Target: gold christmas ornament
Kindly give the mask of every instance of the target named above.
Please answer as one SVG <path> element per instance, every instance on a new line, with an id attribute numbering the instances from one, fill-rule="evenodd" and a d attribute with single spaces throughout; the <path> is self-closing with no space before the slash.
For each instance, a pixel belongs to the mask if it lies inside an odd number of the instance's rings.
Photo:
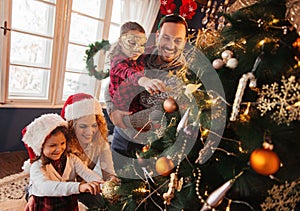
<path id="1" fill-rule="evenodd" d="M 163 105 L 164 110 L 168 113 L 171 113 L 177 110 L 178 110 L 178 106 L 174 98 L 172 97 L 167 98 L 164 102 Z"/>
<path id="2" fill-rule="evenodd" d="M 199 29 L 198 32 L 196 40 L 196 47 L 200 48 L 201 49 L 206 49 L 208 47 L 212 46 L 220 41 L 219 40 L 220 35 L 218 31 L 213 29 L 206 29 L 202 28 L 204 29 Z"/>
<path id="3" fill-rule="evenodd" d="M 170 175 L 170 174 L 174 167 L 174 164 L 172 160 L 166 157 L 163 157 L 159 158 L 156 162 L 156 171 L 159 175 L 166 176 Z"/>
<path id="4" fill-rule="evenodd" d="M 285 15 L 286 17 L 296 30 L 299 36 L 300 34 L 300 15 L 299 17 L 300 11 L 300 1 L 298 0 L 287 0 L 286 5 L 286 13 Z"/>
<path id="5" fill-rule="evenodd" d="M 120 197 L 117 193 L 117 192 L 119 188 L 119 183 L 115 181 L 107 181 L 103 184 L 102 185 L 102 193 L 103 197 L 107 199 L 110 203 L 114 203 L 117 202 Z"/>
<path id="6" fill-rule="evenodd" d="M 228 6 L 227 12 L 229 13 L 233 13 L 239 10 L 252 5 L 260 1 L 258 0 L 236 0 L 229 8 Z"/>
<path id="7" fill-rule="evenodd" d="M 175 190 L 179 191 L 177 192 L 181 191 L 181 190 L 183 183 L 183 179 L 182 177 L 179 181 L 177 174 L 175 173 L 171 173 L 170 177 L 170 181 L 168 186 L 169 188 L 167 192 L 163 194 L 164 202 L 165 204 L 170 205 L 171 203 L 171 199 L 174 198 L 175 194 Z"/>
<path id="8" fill-rule="evenodd" d="M 278 156 L 275 152 L 268 149 L 256 149 L 251 153 L 250 158 L 250 164 L 254 171 L 258 173 L 266 176 L 271 175 L 277 172 L 280 166 L 280 160 Z"/>

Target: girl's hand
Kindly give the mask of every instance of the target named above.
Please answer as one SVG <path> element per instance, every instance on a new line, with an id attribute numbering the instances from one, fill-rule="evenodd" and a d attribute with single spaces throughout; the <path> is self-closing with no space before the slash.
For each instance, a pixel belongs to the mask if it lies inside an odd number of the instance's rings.
<path id="1" fill-rule="evenodd" d="M 26 205 L 24 209 L 24 211 L 33 211 L 34 209 L 34 197 L 32 196 L 30 196 Z"/>
<path id="2" fill-rule="evenodd" d="M 82 192 L 88 192 L 92 194 L 93 195 L 97 195 L 95 194 L 101 193 L 102 190 L 101 189 L 100 184 L 103 184 L 103 181 L 99 182 L 95 181 L 91 182 L 83 183 L 80 183 L 79 187 L 79 191 Z"/>

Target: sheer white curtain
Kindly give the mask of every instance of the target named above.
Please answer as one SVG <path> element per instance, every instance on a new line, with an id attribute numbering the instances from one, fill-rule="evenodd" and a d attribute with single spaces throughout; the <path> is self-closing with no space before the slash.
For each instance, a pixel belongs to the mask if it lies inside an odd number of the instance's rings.
<path id="1" fill-rule="evenodd" d="M 152 29 L 154 23 L 158 14 L 160 7 L 160 0 L 123 0 L 123 8 L 122 12 L 121 19 L 123 23 L 127 21 L 135 21 L 142 25 L 143 26 L 145 30 L 147 35 L 149 35 Z"/>

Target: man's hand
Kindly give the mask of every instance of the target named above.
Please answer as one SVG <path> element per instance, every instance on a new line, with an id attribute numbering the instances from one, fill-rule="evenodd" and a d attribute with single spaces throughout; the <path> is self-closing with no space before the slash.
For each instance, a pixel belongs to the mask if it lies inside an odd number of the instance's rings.
<path id="1" fill-rule="evenodd" d="M 110 115 L 109 114 L 111 120 L 114 125 L 119 127 L 122 128 L 126 128 L 128 127 L 124 124 L 123 119 L 124 116 L 127 116 L 133 113 L 131 112 L 123 111 L 119 110 L 115 110 L 111 112 Z"/>

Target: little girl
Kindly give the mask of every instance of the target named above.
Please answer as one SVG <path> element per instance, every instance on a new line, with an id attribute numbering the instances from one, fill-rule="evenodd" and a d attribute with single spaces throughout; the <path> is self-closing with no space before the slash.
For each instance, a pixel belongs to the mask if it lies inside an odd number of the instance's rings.
<path id="1" fill-rule="evenodd" d="M 31 155 L 30 176 L 30 190 L 31 194 L 34 198 L 34 211 L 55 210 L 55 211 L 64 210 L 78 210 L 77 194 L 84 192 L 89 192 L 95 195 L 101 192 L 100 185 L 103 181 L 98 174 L 89 169 L 77 156 L 67 152 L 68 141 L 67 140 L 67 123 L 62 117 L 57 114 L 44 114 L 29 124 L 22 139 L 26 146 L 29 150 Z M 78 174 L 81 177 L 86 181 L 85 183 L 75 182 L 75 179 Z M 32 154 L 34 153 L 36 157 L 34 160 Z"/>

